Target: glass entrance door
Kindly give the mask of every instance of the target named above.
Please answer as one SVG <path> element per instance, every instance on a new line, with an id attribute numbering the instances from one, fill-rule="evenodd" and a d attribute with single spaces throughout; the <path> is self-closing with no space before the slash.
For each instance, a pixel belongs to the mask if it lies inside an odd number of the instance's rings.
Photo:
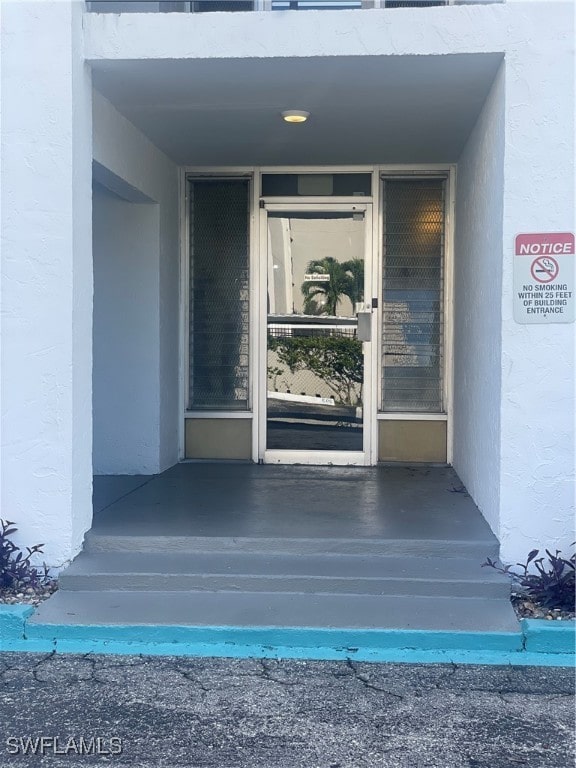
<path id="1" fill-rule="evenodd" d="M 299 205 L 290 207 L 278 204 L 266 206 L 266 243 L 265 424 L 261 424 L 261 435 L 265 442 L 264 461 L 282 462 L 368 464 L 367 389 L 369 379 L 372 325 L 370 279 L 371 246 L 370 206 Z"/>

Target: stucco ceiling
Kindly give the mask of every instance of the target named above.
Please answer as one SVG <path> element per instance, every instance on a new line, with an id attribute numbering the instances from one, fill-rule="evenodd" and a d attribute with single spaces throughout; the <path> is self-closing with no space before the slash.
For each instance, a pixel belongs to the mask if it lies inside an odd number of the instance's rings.
<path id="1" fill-rule="evenodd" d="M 479 114 L 501 60 L 500 53 L 441 56 L 345 57 L 297 59 L 269 59 L 126 61 L 94 63 L 94 86 L 176 163 L 195 165 L 246 165 L 408 163 L 456 161 Z M 288 125 L 281 120 L 279 112 L 291 108 L 310 111 L 311 119 L 303 125 Z"/>

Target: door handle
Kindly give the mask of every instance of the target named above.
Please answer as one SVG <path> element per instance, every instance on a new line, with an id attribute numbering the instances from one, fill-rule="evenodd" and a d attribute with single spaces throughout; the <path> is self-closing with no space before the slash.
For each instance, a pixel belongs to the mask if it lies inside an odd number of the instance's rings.
<path id="1" fill-rule="evenodd" d="M 363 342 L 370 342 L 371 340 L 372 313 L 369 311 L 362 311 L 357 313 L 357 339 Z"/>

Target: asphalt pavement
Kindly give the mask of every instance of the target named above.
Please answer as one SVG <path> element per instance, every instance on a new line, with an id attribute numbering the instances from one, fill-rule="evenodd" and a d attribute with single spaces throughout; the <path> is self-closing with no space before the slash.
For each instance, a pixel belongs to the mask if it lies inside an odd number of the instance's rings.
<path id="1" fill-rule="evenodd" d="M 323 662 L 4 653 L 0 655 L 0 767 L 36 766 L 82 768 L 86 766 L 200 768 L 520 768 L 571 768 L 574 764 L 574 673 L 567 668 L 500 667 Z"/>

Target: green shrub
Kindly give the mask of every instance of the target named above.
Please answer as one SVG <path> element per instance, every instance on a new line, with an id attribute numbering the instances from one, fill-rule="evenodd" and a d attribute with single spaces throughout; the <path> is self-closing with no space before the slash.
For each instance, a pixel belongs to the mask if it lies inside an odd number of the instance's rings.
<path id="1" fill-rule="evenodd" d="M 355 405 L 361 402 L 361 389 L 363 381 L 363 355 L 362 342 L 355 338 L 339 336 L 311 336 L 275 337 L 270 335 L 268 339 L 268 350 L 276 352 L 279 362 L 286 366 L 293 375 L 299 371 L 308 370 L 323 380 L 333 393 L 337 402 L 349 405 Z"/>

